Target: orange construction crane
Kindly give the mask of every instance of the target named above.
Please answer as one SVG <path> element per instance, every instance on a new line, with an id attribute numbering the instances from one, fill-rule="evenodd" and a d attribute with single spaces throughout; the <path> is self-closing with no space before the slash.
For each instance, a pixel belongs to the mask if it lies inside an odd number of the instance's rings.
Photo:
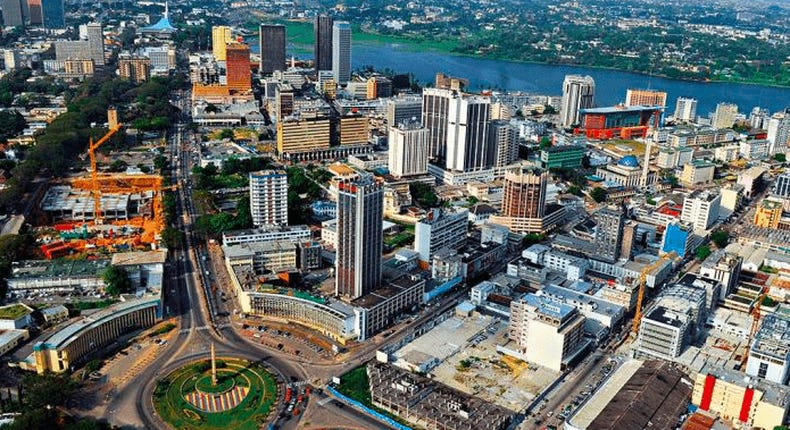
<path id="1" fill-rule="evenodd" d="M 114 124 L 105 135 L 97 141 L 95 143 L 91 137 L 88 149 L 91 166 L 92 190 L 91 190 L 94 202 L 94 221 L 97 225 L 101 223 L 101 195 L 99 190 L 97 165 L 95 153 L 98 148 L 109 140 L 114 134 L 120 130 L 121 126 L 120 124 Z"/>
<path id="2" fill-rule="evenodd" d="M 641 322 L 642 314 L 642 307 L 645 291 L 646 279 L 649 274 L 662 265 L 669 259 L 676 260 L 679 256 L 673 251 L 662 256 L 657 260 L 643 269 L 640 273 L 638 283 L 639 281 L 639 288 L 635 313 L 632 328 L 632 333 L 634 337 L 638 334 L 639 327 Z"/>
<path id="3" fill-rule="evenodd" d="M 751 343 L 758 331 L 761 315 L 761 309 L 762 303 L 768 295 L 767 291 L 763 289 L 757 298 L 751 311 L 752 322 L 749 334 L 747 338 L 745 351 L 742 357 L 740 369 L 743 369 L 748 359 Z"/>

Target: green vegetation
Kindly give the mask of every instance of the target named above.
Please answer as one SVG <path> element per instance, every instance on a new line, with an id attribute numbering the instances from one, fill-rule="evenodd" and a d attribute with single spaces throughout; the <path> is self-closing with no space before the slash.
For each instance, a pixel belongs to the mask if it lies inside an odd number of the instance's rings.
<path id="1" fill-rule="evenodd" d="M 110 306 L 116 303 L 118 303 L 118 299 L 107 299 L 99 301 L 83 301 L 67 304 L 65 306 L 70 309 L 78 312 L 83 310 L 100 309 Z"/>
<path id="2" fill-rule="evenodd" d="M 413 183 L 409 185 L 410 193 L 420 206 L 427 208 L 438 207 L 441 203 L 434 190 L 434 187 L 428 184 L 422 183 Z"/>
<path id="3" fill-rule="evenodd" d="M 128 273 L 125 268 L 111 265 L 104 272 L 102 276 L 105 286 L 105 293 L 112 296 L 119 296 L 117 295 L 128 293 L 132 291 L 132 285 Z"/>
<path id="4" fill-rule="evenodd" d="M 169 332 L 176 328 L 176 324 L 168 322 L 163 325 L 150 333 L 148 337 L 153 337 L 161 335 Z"/>
<path id="5" fill-rule="evenodd" d="M 251 430 L 261 428 L 273 407 L 277 397 L 277 386 L 274 378 L 261 363 L 251 363 L 245 360 L 229 359 L 218 362 L 218 376 L 223 387 L 235 385 L 249 387 L 249 393 L 236 408 L 224 412 L 210 413 L 204 412 L 194 407 L 186 401 L 186 395 L 195 391 L 196 386 L 200 383 L 200 388 L 209 391 L 218 392 L 217 387 L 210 387 L 210 362 L 205 360 L 187 365 L 173 372 L 157 382 L 153 397 L 155 409 L 161 418 L 175 428 L 184 429 L 218 429 Z"/>
<path id="6" fill-rule="evenodd" d="M 722 249 L 726 247 L 729 242 L 729 232 L 725 230 L 715 230 L 711 235 L 711 240 L 713 241 L 717 248 Z"/>
<path id="7" fill-rule="evenodd" d="M 705 245 L 704 245 L 697 247 L 695 251 L 695 255 L 696 259 L 702 261 L 706 259 L 712 252 L 709 246 Z"/>
<path id="8" fill-rule="evenodd" d="M 22 115 L 15 111 L 0 111 L 0 142 L 6 142 L 8 138 L 16 136 L 23 131 L 26 126 L 25 120 Z"/>
<path id="9" fill-rule="evenodd" d="M 322 168 L 318 168 L 313 165 L 308 165 L 306 169 L 299 166 L 292 166 L 287 169 L 288 185 L 288 215 L 290 224 L 303 224 L 308 222 L 310 217 L 310 203 L 321 198 L 323 194 L 323 191 L 320 184 L 326 184 L 332 176 L 330 172 Z"/>
<path id="10" fill-rule="evenodd" d="M 384 242 L 388 247 L 396 248 L 412 243 L 414 239 L 414 235 L 407 232 L 396 234 L 391 236 L 385 237 Z"/>
<path id="11" fill-rule="evenodd" d="M 16 412 L 20 413 L 12 423 L 2 426 L 2 430 L 28 430 L 32 429 L 43 430 L 109 430 L 114 427 L 103 421 L 97 421 L 92 418 L 76 418 L 62 412 L 71 396 L 79 386 L 66 375 L 48 373 L 43 375 L 28 373 L 22 379 L 20 386 L 20 400 L 10 398 L 0 399 L 0 412 Z"/>
<path id="12" fill-rule="evenodd" d="M 532 245 L 540 242 L 544 240 L 545 239 L 545 235 L 544 234 L 532 233 L 527 233 L 523 239 L 522 243 L 524 247 L 528 247 Z"/>
<path id="13" fill-rule="evenodd" d="M 775 274 L 779 272 L 779 270 L 770 266 L 762 265 L 761 265 L 759 269 L 759 271 L 770 274 Z"/>
<path id="14" fill-rule="evenodd" d="M 783 163 L 787 161 L 786 158 L 786 154 L 782 153 L 777 153 L 775 154 L 774 154 L 773 158 L 775 161 Z"/>
<path id="15" fill-rule="evenodd" d="M 777 305 L 777 301 L 768 296 L 765 296 L 761 302 L 761 306 L 769 307 L 773 307 Z"/>
<path id="16" fill-rule="evenodd" d="M 31 312 L 24 306 L 20 304 L 13 304 L 0 308 L 0 319 L 10 319 L 15 320 Z"/>
<path id="17" fill-rule="evenodd" d="M 372 406 L 369 382 L 366 367 L 367 366 L 363 365 L 352 370 L 341 376 L 340 380 L 340 384 L 337 388 L 340 393 L 345 395 L 350 398 L 356 400 L 365 405 L 373 407 Z"/>
<path id="18" fill-rule="evenodd" d="M 600 203 L 606 200 L 607 194 L 606 196 L 606 192 L 603 188 L 599 187 L 596 187 L 590 191 L 590 196 L 595 202 Z"/>

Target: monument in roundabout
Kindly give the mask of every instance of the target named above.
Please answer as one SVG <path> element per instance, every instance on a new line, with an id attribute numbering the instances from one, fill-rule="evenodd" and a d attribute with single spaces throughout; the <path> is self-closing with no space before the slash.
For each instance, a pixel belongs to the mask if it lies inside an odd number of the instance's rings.
<path id="1" fill-rule="evenodd" d="M 274 377 L 262 364 L 243 359 L 231 358 L 216 358 L 212 343 L 209 358 L 189 363 L 175 370 L 156 382 L 153 398 L 153 403 L 159 418 L 175 429 L 232 429 L 245 430 L 259 429 L 267 420 L 277 398 L 277 385 Z"/>

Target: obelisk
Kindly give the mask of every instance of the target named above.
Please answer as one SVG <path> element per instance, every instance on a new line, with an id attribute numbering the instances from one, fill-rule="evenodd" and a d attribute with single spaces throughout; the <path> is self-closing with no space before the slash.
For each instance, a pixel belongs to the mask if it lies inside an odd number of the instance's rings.
<path id="1" fill-rule="evenodd" d="M 210 348 L 211 354 L 211 358 L 212 380 L 212 386 L 216 386 L 217 383 L 216 368 L 215 351 L 214 344 L 212 341 Z"/>

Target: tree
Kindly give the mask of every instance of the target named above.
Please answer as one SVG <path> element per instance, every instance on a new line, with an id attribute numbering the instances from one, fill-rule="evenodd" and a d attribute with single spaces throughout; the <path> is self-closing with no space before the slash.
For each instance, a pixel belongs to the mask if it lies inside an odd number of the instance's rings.
<path id="1" fill-rule="evenodd" d="M 698 260 L 702 261 L 706 259 L 712 252 L 709 246 L 705 245 L 701 246 L 699 246 L 695 251 L 695 256 Z"/>
<path id="2" fill-rule="evenodd" d="M 232 129 L 228 129 L 226 128 L 221 131 L 219 135 L 219 139 L 233 139 L 234 135 L 234 133 Z"/>
<path id="3" fill-rule="evenodd" d="M 530 233 L 524 236 L 522 243 L 524 247 L 528 247 L 532 245 L 540 242 L 546 238 L 543 234 L 531 233 Z"/>
<path id="4" fill-rule="evenodd" d="M 725 230 L 715 230 L 711 235 L 711 239 L 720 250 L 726 247 L 729 242 L 729 233 Z"/>
<path id="5" fill-rule="evenodd" d="M 786 154 L 782 153 L 778 153 L 774 154 L 773 158 L 775 161 L 783 163 L 786 162 Z"/>
<path id="6" fill-rule="evenodd" d="M 545 137 L 542 137 L 540 142 L 539 147 L 541 150 L 545 150 L 551 147 L 552 145 L 551 139 L 547 136 L 543 136 Z"/>
<path id="7" fill-rule="evenodd" d="M 185 234 L 181 231 L 169 225 L 164 228 L 161 234 L 162 241 L 164 242 L 167 247 L 171 249 L 176 248 L 184 242 L 185 238 Z"/>
<path id="8" fill-rule="evenodd" d="M 606 200 L 607 195 L 605 189 L 604 189 L 600 187 L 595 187 L 594 189 L 590 191 L 590 196 L 595 202 L 600 203 Z"/>
<path id="9" fill-rule="evenodd" d="M 413 183 L 409 185 L 410 192 L 415 200 L 416 199 L 419 204 L 424 207 L 437 207 L 440 205 L 440 201 L 437 195 L 435 194 L 434 189 L 431 185 L 423 183 Z"/>
<path id="10" fill-rule="evenodd" d="M 470 206 L 473 206 L 477 204 L 479 200 L 477 197 L 473 196 L 469 196 L 467 199 L 468 202 Z"/>
<path id="11" fill-rule="evenodd" d="M 105 285 L 105 291 L 108 295 L 115 296 L 127 293 L 132 290 L 132 285 L 127 271 L 122 267 L 112 265 L 104 271 L 103 278 Z"/>

